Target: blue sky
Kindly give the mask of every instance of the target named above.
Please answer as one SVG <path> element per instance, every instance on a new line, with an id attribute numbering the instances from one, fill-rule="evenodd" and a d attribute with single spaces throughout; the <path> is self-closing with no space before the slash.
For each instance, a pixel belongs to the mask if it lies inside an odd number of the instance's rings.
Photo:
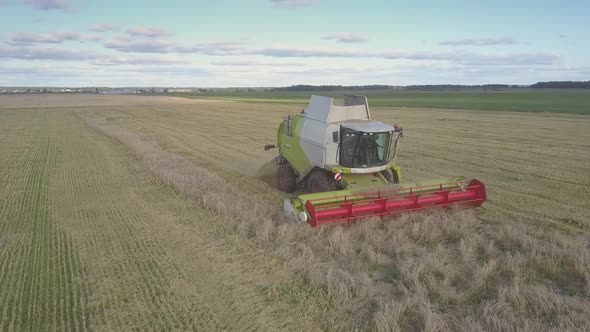
<path id="1" fill-rule="evenodd" d="M 590 32 L 587 21 L 590 16 L 590 5 L 584 1 L 569 1 L 561 3 L 554 1 L 414 1 L 254 0 L 182 1 L 148 2 L 144 1 L 20 0 L 0 0 L 0 86 L 188 86 L 217 87 L 236 86 L 284 86 L 294 84 L 336 84 L 347 85 L 380 84 L 402 85 L 415 84 L 474 84 L 497 83 L 526 84 L 548 80 L 590 80 Z"/>

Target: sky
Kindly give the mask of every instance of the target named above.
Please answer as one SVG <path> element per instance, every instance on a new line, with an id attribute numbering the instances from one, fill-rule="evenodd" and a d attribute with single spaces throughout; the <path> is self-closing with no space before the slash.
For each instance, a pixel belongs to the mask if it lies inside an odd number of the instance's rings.
<path id="1" fill-rule="evenodd" d="M 431 1 L 367 0 L 363 1 L 311 0 L 221 0 L 214 1 L 182 0 L 155 1 L 117 0 L 0 0 L 0 86 L 47 86 L 220 87 L 287 86 L 297 84 L 329 85 L 491 84 L 495 83 L 524 84 L 553 80 L 590 80 L 590 3 L 586 1 L 503 1 L 479 1 L 467 0 Z"/>

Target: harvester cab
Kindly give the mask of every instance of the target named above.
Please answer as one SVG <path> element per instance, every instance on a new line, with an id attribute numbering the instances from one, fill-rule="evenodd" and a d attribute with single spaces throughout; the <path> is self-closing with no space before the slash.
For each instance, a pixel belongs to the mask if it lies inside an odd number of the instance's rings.
<path id="1" fill-rule="evenodd" d="M 401 183 L 401 169 L 396 163 L 396 158 L 404 130 L 397 125 L 392 126 L 372 120 L 366 97 L 346 95 L 343 106 L 334 105 L 333 98 L 313 95 L 308 107 L 299 114 L 287 116 L 279 126 L 276 145 L 265 145 L 265 150 L 278 147 L 280 153 L 275 159 L 278 167 L 277 176 L 277 188 L 288 193 L 299 191 L 304 193 L 284 201 L 285 213 L 314 227 L 320 224 L 333 223 L 350 223 L 357 219 L 373 216 L 383 217 L 387 215 L 453 205 L 467 207 L 480 206 L 486 199 L 485 186 L 477 180 L 466 181 L 462 178 L 435 180 L 418 183 Z"/>

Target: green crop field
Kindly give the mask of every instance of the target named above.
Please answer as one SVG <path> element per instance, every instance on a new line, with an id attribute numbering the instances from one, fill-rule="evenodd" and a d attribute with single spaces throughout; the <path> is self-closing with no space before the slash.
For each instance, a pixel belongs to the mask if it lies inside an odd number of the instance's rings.
<path id="1" fill-rule="evenodd" d="M 517 89 L 515 90 L 485 91 L 420 91 L 384 90 L 321 92 L 313 92 L 317 94 L 341 98 L 344 93 L 367 95 L 371 107 L 398 107 L 462 109 L 499 111 L 548 112 L 582 114 L 590 114 L 590 90 L 551 90 Z M 218 99 L 238 101 L 284 103 L 303 105 L 308 103 L 311 92 L 267 92 L 259 91 L 251 92 L 240 91 L 234 92 L 176 93 L 172 95 L 183 97 L 206 99 Z"/>
<path id="2" fill-rule="evenodd" d="M 476 95 L 426 92 L 403 95 L 404 102 L 389 95 L 370 97 L 374 119 L 403 125 L 405 134 L 398 159 L 406 181 L 461 175 L 482 180 L 489 187 L 486 208 L 466 211 L 437 211 L 359 223 L 352 226 L 315 229 L 283 219 L 281 208 L 285 195 L 273 188 L 275 151 L 263 151 L 263 145 L 275 143 L 277 126 L 285 115 L 299 112 L 307 96 L 286 94 L 278 100 L 262 93 L 255 98 L 227 96 L 232 101 L 154 96 L 66 95 L 0 96 L 0 331 L 116 331 L 171 330 L 220 331 L 233 330 L 380 331 L 507 330 L 531 331 L 588 329 L 590 318 L 590 117 L 574 110 L 587 108 L 588 95 L 582 92 L 548 94 L 484 92 Z M 473 110 L 432 109 L 466 106 L 479 99 Z"/>

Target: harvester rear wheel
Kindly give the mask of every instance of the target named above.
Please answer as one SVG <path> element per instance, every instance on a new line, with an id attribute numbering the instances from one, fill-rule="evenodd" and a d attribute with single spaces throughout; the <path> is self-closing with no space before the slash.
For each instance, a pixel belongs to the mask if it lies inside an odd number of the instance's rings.
<path id="1" fill-rule="evenodd" d="M 296 188 L 296 175 L 292 167 L 288 164 L 284 164 L 279 166 L 277 174 L 277 187 L 280 191 L 288 193 L 292 193 Z"/>
<path id="2" fill-rule="evenodd" d="M 309 193 L 316 193 L 320 192 L 333 191 L 338 189 L 336 184 L 331 175 L 326 172 L 322 171 L 316 171 L 310 175 L 307 181 L 306 191 Z"/>

